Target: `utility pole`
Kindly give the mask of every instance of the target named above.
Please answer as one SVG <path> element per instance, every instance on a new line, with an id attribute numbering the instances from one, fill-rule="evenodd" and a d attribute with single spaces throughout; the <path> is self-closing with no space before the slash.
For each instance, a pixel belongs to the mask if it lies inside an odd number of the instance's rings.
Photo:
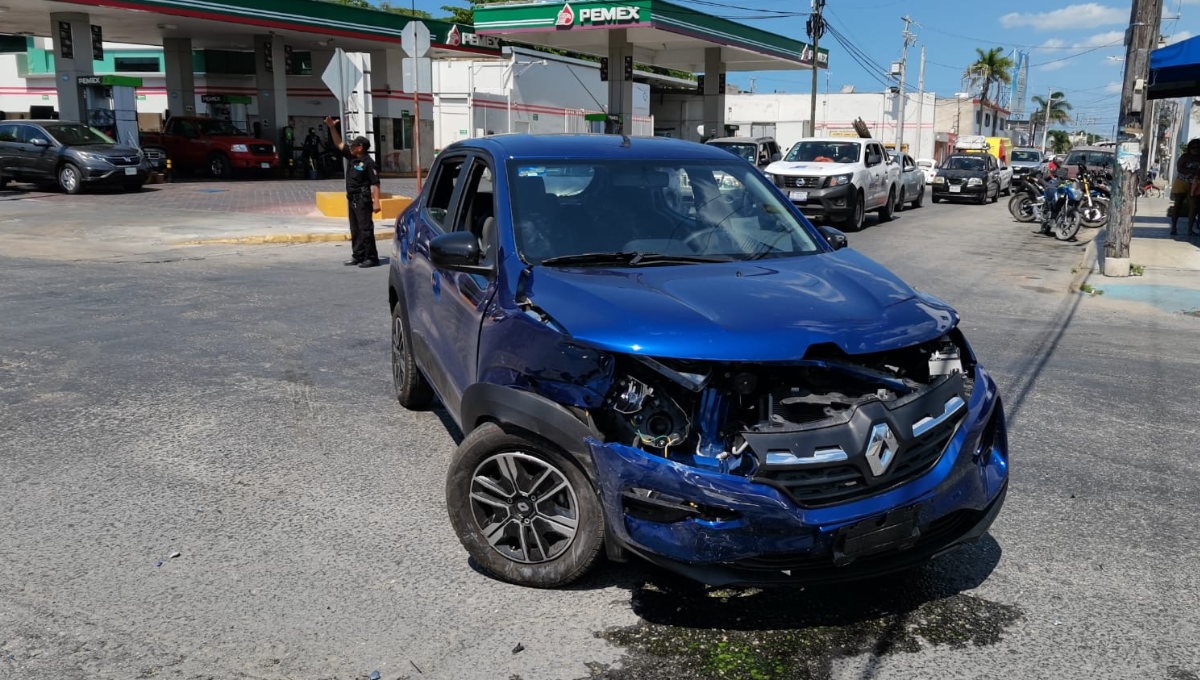
<path id="1" fill-rule="evenodd" d="M 813 40 L 811 100 L 810 105 L 810 136 L 816 136 L 816 101 L 818 86 L 819 64 L 819 41 L 825 30 L 825 26 L 822 14 L 825 4 L 825 0 L 812 0 L 812 14 L 808 20 L 806 27 L 808 36 Z"/>
<path id="2" fill-rule="evenodd" d="M 925 65 L 925 45 L 921 46 L 921 61 L 919 73 L 917 100 L 918 111 L 917 116 L 917 125 L 916 152 L 913 158 L 920 157 L 922 153 L 923 123 L 923 97 L 924 93 L 923 88 Z"/>
<path id="3" fill-rule="evenodd" d="M 757 78 L 753 76 L 749 76 L 750 90 L 751 94 L 756 93 L 756 82 Z"/>
<path id="4" fill-rule="evenodd" d="M 900 64 L 899 91 L 898 124 L 896 140 L 896 153 L 903 152 L 903 143 L 905 124 L 906 95 L 904 91 L 906 71 L 907 50 L 910 44 L 914 44 L 916 36 L 909 31 L 910 24 L 916 23 L 907 15 L 901 18 L 905 25 L 903 40 L 902 56 Z"/>
<path id="5" fill-rule="evenodd" d="M 1047 154 L 1047 142 L 1049 122 L 1049 117 L 1053 102 L 1053 87 L 1048 88 L 1048 96 L 1045 108 L 1043 112 L 1043 123 L 1042 148 L 1043 154 Z"/>
<path id="6" fill-rule="evenodd" d="M 1126 58 L 1119 116 L 1116 131 L 1117 151 L 1115 155 L 1111 210 L 1105 245 L 1104 276 L 1128 276 L 1130 272 L 1130 248 L 1136 204 L 1137 168 L 1145 159 L 1145 145 L 1151 108 L 1146 100 L 1145 93 L 1149 71 L 1149 54 L 1158 44 L 1162 12 L 1163 0 L 1133 0 L 1129 27 L 1126 32 Z M 1129 158 L 1138 158 L 1134 163 L 1129 163 Z M 1135 137 L 1141 132 L 1140 144 Z M 1127 160 L 1125 165 L 1121 164 L 1122 156 Z"/>

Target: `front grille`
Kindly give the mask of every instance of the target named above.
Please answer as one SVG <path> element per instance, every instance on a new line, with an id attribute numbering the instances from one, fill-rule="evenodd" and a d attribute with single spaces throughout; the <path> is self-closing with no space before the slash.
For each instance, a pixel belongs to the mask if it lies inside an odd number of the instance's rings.
<path id="1" fill-rule="evenodd" d="M 120 167 L 131 166 L 136 166 L 140 164 L 139 158 L 135 155 L 129 156 L 111 156 L 107 157 L 108 162 L 113 165 Z"/>
<path id="2" fill-rule="evenodd" d="M 165 152 L 157 148 L 148 148 L 143 151 L 146 158 L 151 161 L 159 161 L 165 159 Z"/>
<path id="3" fill-rule="evenodd" d="M 950 185 L 962 185 L 966 183 L 966 178 L 952 178 L 946 177 L 946 183 Z"/>
<path id="4" fill-rule="evenodd" d="M 258 155 L 269 155 L 273 153 L 273 147 L 269 144 L 251 144 L 249 146 L 251 153 Z"/>
<path id="5" fill-rule="evenodd" d="M 787 492 L 797 505 L 805 507 L 818 507 L 854 501 L 881 493 L 906 483 L 928 472 L 939 460 L 964 416 L 959 415 L 906 444 L 897 454 L 892 464 L 878 483 L 868 483 L 869 468 L 850 462 L 841 462 L 824 466 L 814 466 L 810 469 L 773 471 L 768 465 L 760 468 L 760 477 Z"/>
<path id="6" fill-rule="evenodd" d="M 786 188 L 819 188 L 822 178 L 818 177 L 808 177 L 782 176 L 782 186 Z"/>

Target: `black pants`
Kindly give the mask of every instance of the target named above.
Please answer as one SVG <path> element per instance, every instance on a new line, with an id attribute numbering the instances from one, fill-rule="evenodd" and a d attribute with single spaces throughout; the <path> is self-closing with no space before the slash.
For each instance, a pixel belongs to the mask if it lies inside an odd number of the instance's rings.
<path id="1" fill-rule="evenodd" d="M 348 211 L 352 245 L 352 259 L 359 261 L 370 261 L 377 262 L 379 258 L 377 251 L 374 233 L 372 199 L 370 194 L 358 194 L 348 196 Z"/>

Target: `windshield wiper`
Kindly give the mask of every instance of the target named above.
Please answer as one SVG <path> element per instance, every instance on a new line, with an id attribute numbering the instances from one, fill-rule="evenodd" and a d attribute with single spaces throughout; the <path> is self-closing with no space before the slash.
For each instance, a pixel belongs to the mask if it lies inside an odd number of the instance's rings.
<path id="1" fill-rule="evenodd" d="M 597 252 L 560 256 L 544 259 L 541 264 L 547 266 L 563 266 L 577 264 L 621 264 L 627 266 L 634 266 L 654 264 L 683 263 L 719 263 L 732 261 L 728 258 L 696 255 L 677 255 L 658 253 L 616 251 L 614 252 Z"/>

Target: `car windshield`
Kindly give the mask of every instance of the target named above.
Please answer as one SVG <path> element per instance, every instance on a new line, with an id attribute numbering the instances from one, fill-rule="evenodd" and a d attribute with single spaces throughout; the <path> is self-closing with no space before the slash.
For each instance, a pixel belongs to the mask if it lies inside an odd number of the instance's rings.
<path id="1" fill-rule="evenodd" d="M 985 169 L 985 162 L 982 157 L 962 156 L 953 156 L 946 159 L 941 166 L 944 169 L 976 171 L 981 171 Z"/>
<path id="2" fill-rule="evenodd" d="M 513 225 L 518 252 L 524 261 L 535 266 L 549 259 L 562 260 L 551 265 L 672 264 L 701 261 L 738 261 L 785 257 L 823 252 L 810 225 L 782 201 L 754 168 L 737 161 L 526 160 L 509 161 Z"/>
<path id="3" fill-rule="evenodd" d="M 723 149 L 752 163 L 755 162 L 756 148 L 754 144 L 746 143 L 722 142 L 710 142 L 709 145 Z"/>
<path id="4" fill-rule="evenodd" d="M 1035 151 L 1012 151 L 1012 161 L 1017 162 L 1041 162 L 1042 159 L 1040 154 Z"/>
<path id="5" fill-rule="evenodd" d="M 197 121 L 197 124 L 202 134 L 208 136 L 244 136 L 244 133 L 235 126 L 226 121 L 214 119 Z"/>
<path id="6" fill-rule="evenodd" d="M 934 162 L 929 160 L 918 160 L 916 163 L 918 166 L 924 169 L 932 169 L 934 166 Z"/>
<path id="7" fill-rule="evenodd" d="M 858 161 L 861 148 L 861 144 L 854 142 L 831 142 L 803 141 L 794 145 L 787 155 L 786 161 L 812 162 L 853 163 Z"/>
<path id="8" fill-rule="evenodd" d="M 42 126 L 48 133 L 61 144 L 65 146 L 108 144 L 115 144 L 114 140 L 95 128 L 79 124 L 54 124 Z"/>

